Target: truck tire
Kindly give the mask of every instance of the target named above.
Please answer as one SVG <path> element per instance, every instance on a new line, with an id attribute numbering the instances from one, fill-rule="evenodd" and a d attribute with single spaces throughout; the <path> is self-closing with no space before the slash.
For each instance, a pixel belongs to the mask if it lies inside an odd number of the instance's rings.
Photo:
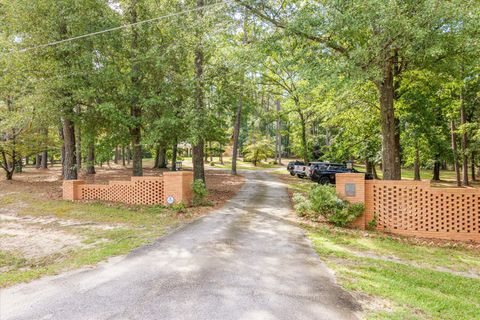
<path id="1" fill-rule="evenodd" d="M 290 171 L 290 175 L 293 176 L 295 176 L 295 173 L 292 171 Z"/>
<path id="2" fill-rule="evenodd" d="M 327 176 L 323 176 L 319 179 L 318 183 L 322 185 L 330 185 L 330 180 Z"/>

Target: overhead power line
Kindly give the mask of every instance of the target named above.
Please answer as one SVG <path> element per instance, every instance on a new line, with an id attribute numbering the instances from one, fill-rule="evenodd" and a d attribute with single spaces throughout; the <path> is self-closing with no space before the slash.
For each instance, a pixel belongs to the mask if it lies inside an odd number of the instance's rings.
<path id="1" fill-rule="evenodd" d="M 111 28 L 78 36 L 43 44 L 22 49 L 18 50 L 20 52 L 25 52 L 44 48 L 58 45 L 63 43 L 70 42 L 81 39 L 106 33 L 131 27 L 139 26 L 140 25 L 157 21 L 181 15 L 192 12 L 200 11 L 208 8 L 226 4 L 226 2 L 220 2 L 208 5 L 207 5 L 169 14 L 145 20 L 134 23 L 121 25 L 121 26 Z"/>

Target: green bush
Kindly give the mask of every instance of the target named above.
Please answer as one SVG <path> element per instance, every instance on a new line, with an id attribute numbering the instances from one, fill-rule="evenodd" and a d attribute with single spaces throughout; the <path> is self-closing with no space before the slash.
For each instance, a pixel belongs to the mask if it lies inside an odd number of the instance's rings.
<path id="1" fill-rule="evenodd" d="M 186 211 L 186 206 L 183 202 L 179 202 L 179 203 L 172 204 L 170 207 L 172 210 L 178 213 L 185 213 Z"/>
<path id="2" fill-rule="evenodd" d="M 375 230 L 377 226 L 377 218 L 376 214 L 375 214 L 373 219 L 368 222 L 367 226 L 367 230 Z"/>
<path id="3" fill-rule="evenodd" d="M 363 213 L 365 208 L 363 203 L 352 203 L 344 202 L 345 204 L 344 208 L 335 212 L 328 220 L 338 226 L 344 227 L 349 223 L 353 221 Z"/>
<path id="4" fill-rule="evenodd" d="M 315 222 L 319 221 L 321 217 L 337 226 L 345 226 L 352 222 L 364 212 L 364 205 L 361 203 L 352 204 L 339 198 L 336 194 L 335 189 L 329 186 L 319 185 L 315 185 L 310 188 L 307 197 L 301 194 L 294 194 L 293 199 L 295 209 L 298 215 L 309 219 Z"/>
<path id="5" fill-rule="evenodd" d="M 195 180 L 192 186 L 193 194 L 193 206 L 197 206 L 207 205 L 206 198 L 208 196 L 208 192 L 205 184 L 202 180 L 198 179 L 196 180 Z"/>
<path id="6" fill-rule="evenodd" d="M 302 217 L 305 217 L 310 210 L 311 206 L 310 200 L 300 193 L 294 193 L 292 199 L 294 204 L 294 208 L 298 215 Z"/>

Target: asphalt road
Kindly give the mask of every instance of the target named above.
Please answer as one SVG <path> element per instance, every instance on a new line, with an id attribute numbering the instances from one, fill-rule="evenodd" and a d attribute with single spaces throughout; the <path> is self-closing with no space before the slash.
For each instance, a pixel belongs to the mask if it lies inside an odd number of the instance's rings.
<path id="1" fill-rule="evenodd" d="M 3 290 L 0 294 L 0 319 L 70 319 L 243 319 L 247 320 L 262 319 L 356 319 L 355 313 L 359 308 L 350 295 L 337 286 L 330 271 L 319 260 L 301 229 L 285 219 L 289 214 L 290 206 L 285 186 L 265 172 L 247 173 L 247 181 L 241 191 L 225 207 L 191 223 L 158 240 L 153 245 L 141 248 L 124 257 L 115 258 L 92 269 L 85 269 L 53 277 L 49 277 Z"/>

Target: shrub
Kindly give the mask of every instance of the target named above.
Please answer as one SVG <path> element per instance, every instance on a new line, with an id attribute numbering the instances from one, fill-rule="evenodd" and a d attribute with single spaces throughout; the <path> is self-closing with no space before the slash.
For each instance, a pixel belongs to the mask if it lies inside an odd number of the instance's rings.
<path id="1" fill-rule="evenodd" d="M 333 223 L 334 225 L 343 227 L 357 218 L 364 212 L 364 205 L 361 203 L 352 204 L 339 198 L 336 194 L 335 189 L 329 186 L 315 185 L 310 188 L 307 198 L 300 194 L 294 194 L 293 200 L 295 209 L 298 215 L 309 219 L 316 222 L 322 217 L 327 221 Z"/>
<path id="2" fill-rule="evenodd" d="M 184 203 L 183 202 L 179 202 L 179 203 L 172 204 L 170 207 L 172 210 L 178 213 L 185 213 L 186 209 L 186 207 Z"/>
<path id="3" fill-rule="evenodd" d="M 357 203 L 351 204 L 347 202 L 343 202 L 346 204 L 344 208 L 336 211 L 334 215 L 329 218 L 329 221 L 333 223 L 337 226 L 344 227 L 349 223 L 353 221 L 358 217 L 364 212 L 364 203 Z"/>
<path id="4" fill-rule="evenodd" d="M 208 192 L 205 184 L 202 180 L 198 179 L 196 180 L 195 180 L 192 186 L 193 194 L 193 205 L 195 206 L 199 206 L 206 205 L 206 197 L 208 196 Z"/>
<path id="5" fill-rule="evenodd" d="M 338 210 L 342 210 L 344 206 L 343 202 L 337 197 L 335 190 L 329 186 L 321 185 L 315 185 L 309 190 L 308 196 L 312 204 L 311 210 L 315 213 L 314 217 L 313 217 L 315 221 L 318 221 L 319 215 L 323 216 L 329 222 L 330 217 L 334 215 Z"/>
<path id="6" fill-rule="evenodd" d="M 377 218 L 376 214 L 375 214 L 373 219 L 368 222 L 367 226 L 367 230 L 375 230 L 377 226 Z"/>
<path id="7" fill-rule="evenodd" d="M 309 200 L 305 196 L 300 193 L 294 193 L 292 199 L 292 200 L 294 204 L 294 208 L 298 215 L 302 217 L 306 216 L 309 211 L 311 211 L 311 204 Z"/>

